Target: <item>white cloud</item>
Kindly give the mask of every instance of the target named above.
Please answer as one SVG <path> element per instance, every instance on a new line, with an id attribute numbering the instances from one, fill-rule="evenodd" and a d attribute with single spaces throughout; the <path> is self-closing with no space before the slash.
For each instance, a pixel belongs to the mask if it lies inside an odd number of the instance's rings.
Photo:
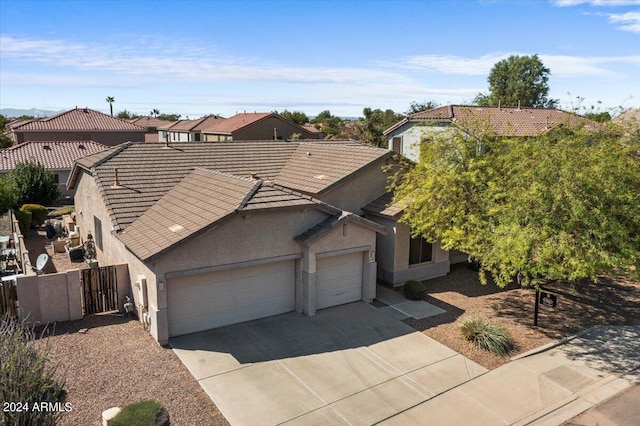
<path id="1" fill-rule="evenodd" d="M 640 5 L 640 0 L 551 0 L 552 4 L 559 7 L 568 7 L 581 5 L 586 4 L 593 6 L 619 6 Z"/>
<path id="2" fill-rule="evenodd" d="M 422 71 L 431 71 L 444 74 L 454 75 L 487 76 L 495 63 L 512 55 L 524 56 L 530 53 L 514 52 L 508 53 L 494 53 L 475 58 L 446 55 L 433 55 L 415 56 L 407 58 L 395 65 L 402 69 L 408 69 Z M 541 61 L 550 69 L 553 76 L 571 77 L 580 76 L 610 76 L 616 74 L 608 65 L 619 63 L 640 64 L 640 55 L 608 57 L 587 57 L 539 54 Z M 391 66 L 391 62 L 386 65 Z"/>
<path id="3" fill-rule="evenodd" d="M 638 33 L 640 33 L 640 12 L 626 12 L 628 13 L 616 14 L 607 14 L 610 23 L 619 24 L 616 29 Z"/>

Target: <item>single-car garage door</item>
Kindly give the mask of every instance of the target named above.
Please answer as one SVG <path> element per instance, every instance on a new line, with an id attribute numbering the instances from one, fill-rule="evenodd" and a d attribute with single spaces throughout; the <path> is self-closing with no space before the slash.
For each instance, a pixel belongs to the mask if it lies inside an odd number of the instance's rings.
<path id="1" fill-rule="evenodd" d="M 170 337 L 186 334 L 265 317 L 293 311 L 295 307 L 295 260 L 267 264 L 173 278 L 167 282 L 167 294 L 169 333 Z"/>
<path id="2" fill-rule="evenodd" d="M 319 258 L 316 265 L 317 277 L 317 309 L 321 309 L 357 301 L 362 299 L 362 266 L 363 252 L 359 252 L 350 254 Z"/>

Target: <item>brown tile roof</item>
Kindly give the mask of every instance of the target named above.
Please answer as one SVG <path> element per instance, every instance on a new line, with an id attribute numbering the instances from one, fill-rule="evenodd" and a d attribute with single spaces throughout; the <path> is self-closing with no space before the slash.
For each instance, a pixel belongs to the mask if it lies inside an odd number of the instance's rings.
<path id="1" fill-rule="evenodd" d="M 259 113 L 240 113 L 227 119 L 211 122 L 200 130 L 206 133 L 227 134 L 231 134 L 236 131 L 247 126 L 275 114 L 271 113 Z"/>
<path id="2" fill-rule="evenodd" d="M 612 120 L 615 122 L 634 122 L 638 124 L 640 124 L 640 108 L 636 109 L 629 109 L 617 116 Z"/>
<path id="3" fill-rule="evenodd" d="M 79 160 L 70 179 L 70 187 L 74 186 L 81 168 L 90 172 L 95 178 L 116 230 L 122 230 L 131 224 L 191 172 L 194 168 L 203 168 L 247 178 L 253 171 L 260 178 L 291 190 L 314 195 L 379 159 L 392 155 L 390 151 L 379 148 L 275 141 L 235 141 L 212 143 L 180 143 L 169 149 L 164 149 L 164 143 L 126 143 L 90 157 Z M 117 169 L 121 189 L 110 188 L 115 179 L 115 169 Z M 306 152 L 311 152 L 314 160 L 312 165 L 306 156 Z"/>
<path id="4" fill-rule="evenodd" d="M 556 109 L 538 108 L 486 107 L 462 105 L 450 105 L 412 114 L 383 132 L 387 134 L 409 122 L 438 121 L 444 121 L 458 124 L 461 127 L 474 133 L 479 130 L 487 131 L 504 136 L 533 136 L 544 132 L 558 125 L 582 125 L 590 123 L 590 120 L 575 114 Z"/>
<path id="5" fill-rule="evenodd" d="M 299 145 L 279 174 L 274 180 L 275 183 L 307 193 L 318 194 L 329 189 L 340 181 L 366 165 L 387 155 L 383 155 L 385 150 L 368 146 L 358 146 L 350 144 L 341 145 L 320 143 L 315 144 L 306 142 Z"/>
<path id="6" fill-rule="evenodd" d="M 126 120 L 116 118 L 106 114 L 87 108 L 76 108 L 50 117 L 29 120 L 28 122 L 12 127 L 15 132 L 30 131 L 50 131 L 55 130 L 62 131 L 66 130 L 81 131 L 144 131 L 143 128 Z"/>
<path id="7" fill-rule="evenodd" d="M 255 211 L 264 209 L 315 206 L 322 206 L 322 203 L 307 196 L 255 179 L 244 178 L 204 169 L 195 169 L 171 189 L 118 237 L 136 256 L 145 260 L 166 250 L 188 237 L 197 234 L 243 210 Z"/>
<path id="8" fill-rule="evenodd" d="M 397 218 L 399 214 L 403 211 L 403 207 L 398 204 L 392 204 L 392 200 L 393 196 L 392 193 L 385 193 L 385 194 L 374 200 L 362 208 L 366 213 L 384 217 Z"/>
<path id="9" fill-rule="evenodd" d="M 161 120 L 157 118 L 149 116 L 143 116 L 132 119 L 128 120 L 129 122 L 145 128 L 152 128 L 167 127 L 171 125 L 175 122 L 165 120 Z"/>
<path id="10" fill-rule="evenodd" d="M 341 224 L 348 222 L 353 222 L 365 227 L 372 229 L 379 233 L 387 234 L 388 230 L 386 227 L 364 218 L 349 212 L 342 212 L 342 214 L 338 216 L 334 215 L 328 217 L 323 221 L 317 224 L 298 235 L 294 237 L 295 240 L 307 245 L 329 232 Z"/>
<path id="11" fill-rule="evenodd" d="M 223 118 L 217 115 L 210 115 L 199 118 L 191 120 L 187 119 L 174 122 L 167 125 L 160 126 L 159 129 L 163 130 L 176 131 L 182 131 L 186 132 L 191 131 L 201 131 L 205 128 L 214 125 L 214 123 L 219 122 L 224 120 Z"/>
<path id="12" fill-rule="evenodd" d="M 103 151 L 109 147 L 92 141 L 36 141 L 34 142 L 27 142 L 4 149 L 0 150 L 0 170 L 6 171 L 13 170 L 18 163 L 29 161 L 32 162 L 38 162 L 50 170 L 71 169 L 74 163 L 74 161 L 82 157 Z"/>

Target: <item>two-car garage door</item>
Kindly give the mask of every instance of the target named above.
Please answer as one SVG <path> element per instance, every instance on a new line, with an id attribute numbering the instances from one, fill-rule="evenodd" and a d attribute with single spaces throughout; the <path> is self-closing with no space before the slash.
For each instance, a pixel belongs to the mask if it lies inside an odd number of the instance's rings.
<path id="1" fill-rule="evenodd" d="M 201 331 L 289 312 L 295 310 L 295 260 L 284 261 L 199 274 L 188 275 L 169 279 L 167 283 L 167 311 L 170 337 Z M 316 266 L 316 310 L 362 300 L 363 263 L 363 252 L 318 258 Z"/>
<path id="2" fill-rule="evenodd" d="M 167 285 L 169 336 L 176 336 L 293 311 L 295 307 L 295 260 L 265 264 L 169 279 Z"/>

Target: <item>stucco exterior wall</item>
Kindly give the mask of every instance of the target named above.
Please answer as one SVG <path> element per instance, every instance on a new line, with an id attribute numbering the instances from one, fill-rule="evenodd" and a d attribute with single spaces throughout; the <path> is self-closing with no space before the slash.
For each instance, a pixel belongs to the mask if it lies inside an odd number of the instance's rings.
<path id="1" fill-rule="evenodd" d="M 388 178 L 394 173 L 389 171 L 385 172 L 383 168 L 388 162 L 384 159 L 380 159 L 370 165 L 364 170 L 348 178 L 348 184 L 341 184 L 336 187 L 318 195 L 317 198 L 327 203 L 335 206 L 343 210 L 351 212 L 359 215 L 363 215 L 362 207 L 385 193 L 388 182 Z"/>
<path id="2" fill-rule="evenodd" d="M 430 133 L 434 132 L 438 133 L 446 130 L 449 125 L 448 123 L 441 123 L 425 124 L 412 122 L 408 122 L 393 131 L 387 135 L 388 145 L 388 150 L 393 150 L 393 137 L 402 137 L 402 155 L 416 162 L 419 160 L 420 150 L 420 144 L 423 138 L 428 138 Z"/>
<path id="3" fill-rule="evenodd" d="M 73 269 L 66 272 L 42 275 L 31 275 L 17 278 L 17 292 L 20 308 L 20 319 L 32 324 L 52 322 L 77 320 L 82 318 L 81 286 L 79 270 Z"/>
<path id="4" fill-rule="evenodd" d="M 53 131 L 39 132 L 15 132 L 18 143 L 29 141 L 50 141 L 57 140 L 61 141 L 90 140 L 109 146 L 115 146 L 128 141 L 145 141 L 145 131 L 142 129 L 139 131 L 106 132 L 94 131 L 65 131 L 57 132 Z"/>

